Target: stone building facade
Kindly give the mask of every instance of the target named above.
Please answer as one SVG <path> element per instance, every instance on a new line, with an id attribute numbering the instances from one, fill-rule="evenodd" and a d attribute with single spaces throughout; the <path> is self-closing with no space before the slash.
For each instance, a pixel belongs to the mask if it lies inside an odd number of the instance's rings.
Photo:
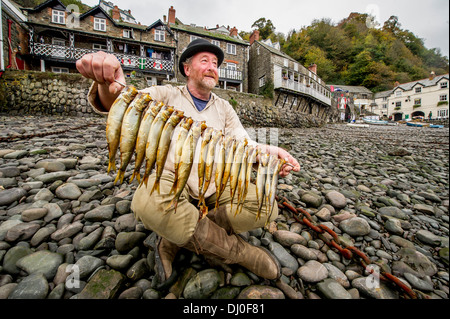
<path id="1" fill-rule="evenodd" d="M 28 28 L 25 22 L 26 18 L 14 2 L 7 0 L 0 0 L 0 24 L 1 28 L 0 37 L 1 43 L 0 52 L 1 50 L 0 59 L 1 64 L 0 67 L 0 72 L 2 72 L 6 69 L 17 69 L 22 70 L 30 68 L 25 58 L 28 52 Z"/>
<path id="2" fill-rule="evenodd" d="M 102 50 L 115 55 L 121 63 L 126 76 L 134 76 L 138 73 L 146 78 L 149 85 L 156 85 L 173 77 L 174 73 L 175 40 L 171 31 L 159 20 L 149 26 L 125 22 L 121 19 L 119 7 L 115 6 L 108 14 L 101 6 L 97 6 L 83 13 L 76 10 L 71 12 L 58 0 L 48 0 L 40 5 L 26 10 L 28 14 L 28 24 L 30 28 L 30 44 L 31 62 L 34 70 L 71 73 L 76 73 L 75 62 L 85 54 Z"/>
<path id="3" fill-rule="evenodd" d="M 255 29 L 250 38 L 249 63 L 249 93 L 262 94 L 272 97 L 274 106 L 287 109 L 291 112 L 297 112 L 311 114 L 324 119 L 332 117 L 334 111 L 331 107 L 331 93 L 325 82 L 318 77 L 317 72 L 317 67 L 314 63 L 310 68 L 306 68 L 274 46 L 270 41 L 259 41 L 259 32 Z"/>
<path id="4" fill-rule="evenodd" d="M 201 27 L 194 24 L 187 25 L 182 23 L 176 16 L 175 10 L 173 7 L 169 8 L 168 17 L 168 22 L 167 24 L 174 33 L 177 41 L 176 48 L 177 56 L 177 60 L 190 42 L 198 38 L 203 38 L 220 47 L 224 53 L 224 60 L 219 69 L 219 88 L 244 92 L 248 92 L 248 53 L 249 43 L 241 39 L 236 28 L 231 28 L 218 25 L 214 28 Z M 177 68 L 176 78 L 183 83 L 185 80 Z"/>

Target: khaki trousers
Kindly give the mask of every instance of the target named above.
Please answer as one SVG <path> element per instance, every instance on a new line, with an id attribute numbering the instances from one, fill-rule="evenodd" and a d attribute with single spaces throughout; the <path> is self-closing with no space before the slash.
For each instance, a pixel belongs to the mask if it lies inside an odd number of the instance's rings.
<path id="1" fill-rule="evenodd" d="M 199 210 L 197 206 L 192 203 L 196 200 L 190 196 L 186 186 L 180 197 L 176 212 L 172 209 L 167 211 L 166 210 L 174 195 L 168 195 L 174 181 L 174 174 L 166 172 L 162 175 L 160 182 L 160 195 L 156 190 L 150 195 L 156 176 L 155 172 L 149 176 L 147 187 L 145 184 L 138 187 L 132 200 L 131 209 L 134 213 L 135 217 L 143 223 L 146 228 L 155 232 L 162 237 L 179 246 L 184 246 L 194 234 L 199 217 Z M 260 218 L 256 221 L 257 207 L 256 185 L 250 183 L 246 199 L 240 214 L 234 216 L 237 206 L 237 194 L 236 194 L 231 209 L 231 202 L 230 189 L 228 184 L 219 201 L 219 206 L 225 206 L 227 212 L 228 218 L 234 233 L 240 233 L 264 226 L 267 218 L 264 208 Z M 206 204 L 210 210 L 214 209 L 216 198 L 215 194 L 205 199 Z M 270 221 L 276 220 L 278 214 L 278 208 L 275 204 Z"/>

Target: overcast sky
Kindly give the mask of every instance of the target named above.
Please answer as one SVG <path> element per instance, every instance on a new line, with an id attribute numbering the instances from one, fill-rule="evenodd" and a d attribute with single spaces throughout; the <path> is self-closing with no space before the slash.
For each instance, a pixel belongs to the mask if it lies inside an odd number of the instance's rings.
<path id="1" fill-rule="evenodd" d="M 402 29 L 408 29 L 420 38 L 424 39 L 426 48 L 439 48 L 444 56 L 449 56 L 449 0 L 312 0 L 211 0 L 172 0 L 168 1 L 146 0 L 109 0 L 123 9 L 130 9 L 133 16 L 143 24 L 148 25 L 159 19 L 163 20 L 163 15 L 168 16 L 168 7 L 173 6 L 176 11 L 176 17 L 186 24 L 194 23 L 199 26 L 214 27 L 218 24 L 237 28 L 240 31 L 251 31 L 253 23 L 261 17 L 271 20 L 277 31 L 286 34 L 291 30 L 310 25 L 314 19 L 328 18 L 336 23 L 345 18 L 352 12 L 367 13 L 372 13 L 381 25 L 392 15 L 398 16 Z M 98 4 L 99 0 L 82 0 L 83 3 L 93 6 Z"/>

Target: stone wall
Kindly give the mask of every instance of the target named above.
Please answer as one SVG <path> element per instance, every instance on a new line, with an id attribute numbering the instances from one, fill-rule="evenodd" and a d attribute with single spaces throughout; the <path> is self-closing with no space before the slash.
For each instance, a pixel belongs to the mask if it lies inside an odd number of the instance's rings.
<path id="1" fill-rule="evenodd" d="M 15 115 L 19 114 L 77 116 L 92 116 L 96 115 L 88 105 L 87 94 L 92 82 L 78 74 L 59 74 L 44 72 L 7 70 L 0 79 L 0 113 Z M 288 108 L 273 107 L 271 99 L 258 95 L 219 89 L 214 89 L 214 93 L 229 102 L 233 106 L 244 125 L 254 127 L 312 127 L 324 124 L 324 119 L 305 114 Z M 146 81 L 142 78 L 127 78 L 127 83 L 135 85 L 139 89 L 146 87 Z M 164 84 L 180 85 L 175 83 L 165 82 Z"/>

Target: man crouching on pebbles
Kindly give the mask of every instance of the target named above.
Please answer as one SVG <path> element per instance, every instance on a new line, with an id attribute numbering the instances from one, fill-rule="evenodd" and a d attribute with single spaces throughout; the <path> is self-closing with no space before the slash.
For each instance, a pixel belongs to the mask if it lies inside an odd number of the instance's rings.
<path id="1" fill-rule="evenodd" d="M 231 198 L 228 185 L 220 199 L 218 208 L 210 210 L 207 217 L 199 220 L 199 210 L 192 202 L 198 198 L 198 176 L 194 166 L 185 188 L 180 198 L 176 213 L 163 213 L 172 198 L 169 193 L 174 181 L 173 164 L 166 162 L 160 182 L 160 193 L 154 191 L 150 196 L 150 190 L 143 183 L 136 191 L 133 197 L 131 208 L 135 215 L 147 228 L 160 235 L 155 248 L 156 272 L 161 284 L 173 276 L 172 263 L 179 249 L 184 248 L 225 264 L 239 264 L 262 278 L 274 280 L 281 276 L 280 265 L 276 258 L 266 249 L 249 244 L 237 234 L 264 226 L 265 218 L 256 219 L 258 207 L 257 203 L 256 186 L 251 183 L 241 213 L 236 216 L 231 211 Z M 141 91 L 149 94 L 153 99 L 175 107 L 196 121 L 205 121 L 207 125 L 228 134 L 234 135 L 238 140 L 246 138 L 250 145 L 257 146 L 256 142 L 251 140 L 232 107 L 228 102 L 214 94 L 212 90 L 218 83 L 218 69 L 224 58 L 224 52 L 218 47 L 203 39 L 193 40 L 186 48 L 179 59 L 179 70 L 187 79 L 187 85 L 175 87 L 170 85 L 149 87 Z M 78 71 L 84 76 L 95 81 L 89 92 L 89 102 L 97 113 L 106 114 L 122 89 L 120 82 L 125 83 L 125 78 L 119 62 L 114 55 L 101 52 L 96 52 L 82 57 L 76 64 Z M 275 146 L 265 145 L 267 151 L 285 160 L 289 164 L 283 166 L 279 175 L 284 178 L 291 170 L 300 171 L 300 164 L 288 152 Z M 213 182 L 205 195 L 206 204 L 213 209 L 216 199 L 216 189 Z M 276 204 L 269 221 L 275 220 L 278 215 L 278 209 Z M 154 172 L 149 178 L 149 187 L 154 184 L 155 176 Z"/>

